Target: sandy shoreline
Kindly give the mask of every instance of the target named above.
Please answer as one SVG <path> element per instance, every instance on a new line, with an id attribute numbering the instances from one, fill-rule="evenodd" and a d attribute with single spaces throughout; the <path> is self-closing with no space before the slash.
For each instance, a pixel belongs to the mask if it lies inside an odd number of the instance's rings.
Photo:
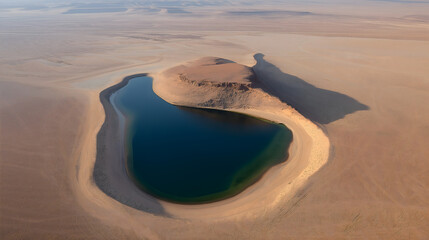
<path id="1" fill-rule="evenodd" d="M 306 180 L 326 163 L 329 155 L 329 141 L 321 129 L 292 109 L 272 109 L 268 111 L 263 108 L 245 109 L 221 109 L 250 115 L 284 124 L 293 132 L 294 140 L 291 145 L 289 159 L 284 163 L 271 168 L 260 180 L 241 193 L 229 199 L 213 203 L 197 205 L 181 205 L 158 200 L 144 193 L 138 189 L 126 174 L 124 161 L 118 161 L 122 156 L 118 150 L 123 148 L 123 143 L 116 141 L 119 135 L 117 114 L 114 108 L 108 101 L 112 93 L 126 84 L 132 77 L 145 76 L 145 74 L 128 76 L 118 83 L 100 92 L 100 100 L 106 113 L 106 118 L 97 135 L 97 153 L 94 165 L 94 184 L 91 184 L 91 179 L 84 180 L 87 184 L 78 186 L 81 190 L 93 192 L 106 203 L 98 206 L 107 209 L 111 208 L 107 202 L 113 202 L 117 211 L 122 212 L 119 202 L 135 209 L 137 215 L 159 216 L 163 219 L 168 216 L 181 219 L 211 221 L 240 218 L 253 218 L 273 210 L 281 203 L 287 202 L 305 184 Z M 158 78 L 154 78 L 154 92 L 169 102 L 155 87 Z M 90 201 L 100 202 L 100 200 L 92 197 Z M 80 177 L 86 178 L 91 177 L 90 173 Z M 318 141 L 318 145 L 312 144 Z M 81 198 L 85 194 L 79 194 Z M 78 171 L 83 173 L 88 171 Z M 88 206 L 88 201 L 84 204 Z"/>
<path id="2" fill-rule="evenodd" d="M 123 148 L 124 144 L 123 140 L 124 134 L 124 120 L 120 121 L 121 116 L 110 101 L 112 95 L 118 90 L 127 84 L 132 78 L 146 76 L 148 74 L 134 74 L 124 78 L 118 83 L 104 90 L 100 94 L 100 100 L 103 106 L 106 115 L 105 120 L 97 136 L 97 151 L 96 160 L 94 166 L 94 180 L 97 186 L 105 193 L 109 196 L 126 205 L 137 209 L 159 215 L 165 215 L 157 204 L 157 200 L 152 197 L 141 192 L 134 184 L 128 176 L 125 163 Z"/>

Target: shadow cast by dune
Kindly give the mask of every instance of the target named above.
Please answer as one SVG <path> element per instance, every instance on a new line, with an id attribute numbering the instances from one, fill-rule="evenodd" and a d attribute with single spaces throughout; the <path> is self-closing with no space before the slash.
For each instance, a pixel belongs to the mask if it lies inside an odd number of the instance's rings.
<path id="1" fill-rule="evenodd" d="M 104 108 L 106 115 L 105 121 L 97 135 L 97 153 L 93 173 L 93 178 L 95 183 L 105 194 L 118 201 L 130 207 L 156 215 L 163 216 L 169 216 L 158 200 L 142 192 L 129 177 L 124 164 L 125 160 L 122 152 L 123 146 L 119 140 L 121 135 L 119 127 L 119 120 L 118 115 L 110 101 L 110 96 L 119 89 L 126 85 L 132 78 L 143 76 L 147 76 L 147 74 L 137 74 L 127 77 L 121 82 L 104 90 L 100 94 L 100 100 Z"/>
<path id="2" fill-rule="evenodd" d="M 358 111 L 369 110 L 369 107 L 346 95 L 333 91 L 318 88 L 295 76 L 283 72 L 273 64 L 265 60 L 263 54 L 259 53 L 254 55 L 254 58 L 257 62 L 253 69 L 256 75 L 261 88 L 272 95 L 277 97 L 282 101 L 293 107 L 306 117 L 314 122 L 322 124 L 327 124 L 343 118 L 347 115 Z"/>

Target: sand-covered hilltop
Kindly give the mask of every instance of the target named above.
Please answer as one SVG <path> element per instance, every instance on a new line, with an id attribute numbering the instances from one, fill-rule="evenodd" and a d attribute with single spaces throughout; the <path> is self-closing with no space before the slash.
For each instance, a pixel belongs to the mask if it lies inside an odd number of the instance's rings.
<path id="1" fill-rule="evenodd" d="M 173 76 L 175 75 L 179 75 L 179 79 L 188 82 L 198 84 L 210 83 L 214 85 L 219 84 L 219 86 L 225 86 L 226 83 L 229 86 L 236 84 L 238 85 L 249 86 L 255 78 L 253 71 L 250 67 L 245 66 L 226 59 L 215 57 L 205 57 L 194 61 L 189 64 L 176 66 L 164 72 L 165 74 Z"/>
<path id="2" fill-rule="evenodd" d="M 215 57 L 205 57 L 169 69 L 155 76 L 154 87 L 154 91 L 164 99 L 173 104 L 198 107 L 217 108 L 227 109 L 228 108 L 247 108 L 261 106 L 280 109 L 289 107 L 278 99 L 269 95 L 263 90 L 264 86 L 257 78 L 252 68 L 226 59 Z"/>

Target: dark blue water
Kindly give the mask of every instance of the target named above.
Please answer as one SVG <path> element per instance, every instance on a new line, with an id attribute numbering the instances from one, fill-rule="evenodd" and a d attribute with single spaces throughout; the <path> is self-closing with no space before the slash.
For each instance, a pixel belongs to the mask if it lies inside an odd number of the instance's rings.
<path id="1" fill-rule="evenodd" d="M 177 107 L 166 102 L 157 96 L 152 89 L 152 79 L 148 77 L 137 77 L 129 81 L 126 86 L 117 91 L 113 99 L 114 103 L 126 118 L 125 147 L 129 175 L 142 190 L 156 197 L 167 201 L 190 204 L 211 202 L 221 200 L 236 195 L 255 182 L 271 167 L 286 160 L 288 147 L 292 139 L 291 131 L 284 126 L 241 114 L 215 110 L 205 110 L 190 108 Z"/>

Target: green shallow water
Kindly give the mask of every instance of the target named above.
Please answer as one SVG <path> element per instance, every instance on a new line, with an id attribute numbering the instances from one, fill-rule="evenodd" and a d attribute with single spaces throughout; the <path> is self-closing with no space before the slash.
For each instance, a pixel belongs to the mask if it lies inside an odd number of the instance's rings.
<path id="1" fill-rule="evenodd" d="M 213 202 L 231 197 L 239 193 L 257 181 L 269 168 L 286 160 L 289 146 L 292 140 L 292 132 L 283 125 L 273 123 L 242 114 L 216 110 L 207 110 L 179 107 L 169 104 L 156 95 L 152 89 L 152 79 L 148 77 L 137 77 L 130 80 L 127 85 L 117 91 L 112 99 L 115 105 L 125 117 L 126 121 L 125 134 L 125 151 L 129 175 L 142 190 L 160 199 L 172 202 L 186 204 L 193 204 Z"/>

